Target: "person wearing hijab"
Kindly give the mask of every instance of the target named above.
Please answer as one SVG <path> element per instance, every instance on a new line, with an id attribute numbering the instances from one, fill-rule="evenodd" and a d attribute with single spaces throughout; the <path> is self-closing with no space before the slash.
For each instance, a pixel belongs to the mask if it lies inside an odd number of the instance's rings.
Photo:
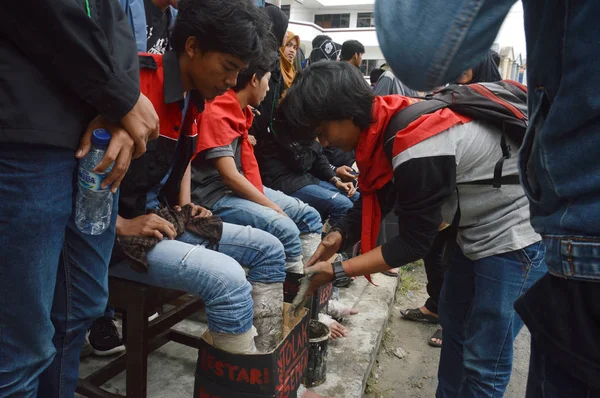
<path id="1" fill-rule="evenodd" d="M 288 31 L 286 35 L 285 41 L 282 47 L 280 47 L 280 64 L 282 76 L 283 77 L 284 89 L 286 89 L 290 87 L 296 75 L 296 70 L 294 65 L 294 61 L 297 55 L 300 43 L 300 38 L 292 32 Z"/>
<path id="2" fill-rule="evenodd" d="M 468 69 L 457 79 L 457 83 L 464 84 L 486 82 L 493 82 L 502 80 L 496 61 L 494 57 L 495 52 L 489 49 L 487 56 L 478 64 L 472 68 Z"/>

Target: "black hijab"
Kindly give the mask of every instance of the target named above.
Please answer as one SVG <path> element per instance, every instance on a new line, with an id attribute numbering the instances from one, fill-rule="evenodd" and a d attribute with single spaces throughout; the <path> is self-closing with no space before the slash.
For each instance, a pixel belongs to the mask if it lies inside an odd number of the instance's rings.
<path id="1" fill-rule="evenodd" d="M 273 24 L 272 28 L 272 32 L 275 37 L 277 41 L 277 48 L 279 48 L 285 37 L 288 27 L 288 18 L 284 12 L 278 7 L 273 5 L 266 5 L 265 9 L 270 19 Z"/>
<path id="2" fill-rule="evenodd" d="M 472 68 L 473 75 L 472 80 L 468 83 L 494 82 L 502 80 L 502 78 L 497 65 L 494 59 L 494 52 L 490 50 L 482 62 Z"/>

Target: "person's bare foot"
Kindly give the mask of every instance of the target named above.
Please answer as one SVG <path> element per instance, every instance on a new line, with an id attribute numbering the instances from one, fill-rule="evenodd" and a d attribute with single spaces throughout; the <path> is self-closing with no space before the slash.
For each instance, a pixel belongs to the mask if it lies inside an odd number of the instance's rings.
<path id="1" fill-rule="evenodd" d="M 348 316 L 359 314 L 359 310 L 352 307 L 345 307 L 337 300 L 330 300 L 327 310 L 327 314 L 332 317 L 338 319 L 344 318 Z"/>
<path id="2" fill-rule="evenodd" d="M 326 325 L 330 330 L 330 336 L 333 341 L 339 338 L 346 337 L 348 334 L 348 329 L 335 320 L 330 316 L 326 314 L 320 313 L 319 316 L 319 321 Z"/>
<path id="3" fill-rule="evenodd" d="M 348 334 L 348 330 L 344 326 L 337 322 L 337 321 L 333 320 L 333 322 L 329 325 L 330 331 L 331 332 L 330 337 L 334 340 L 338 339 L 339 338 L 346 337 Z"/>
<path id="4" fill-rule="evenodd" d="M 398 268 L 390 268 L 389 270 L 383 271 L 381 273 L 388 276 L 393 277 L 397 277 L 399 276 L 399 272 Z"/>
<path id="5" fill-rule="evenodd" d="M 435 323 L 439 323 L 438 315 L 429 310 L 424 306 L 420 306 L 422 307 L 402 310 L 400 312 L 404 319 L 421 322 Z"/>
<path id="6" fill-rule="evenodd" d="M 359 313 L 359 310 L 355 308 L 351 307 L 347 307 L 341 312 L 342 317 L 355 315 Z"/>
<path id="7" fill-rule="evenodd" d="M 438 348 L 442 346 L 442 339 L 443 341 L 442 334 L 442 328 L 438 328 L 432 337 L 430 338 L 429 345 L 433 346 L 434 347 L 438 347 Z"/>
<path id="8" fill-rule="evenodd" d="M 419 309 L 423 314 L 430 315 L 435 317 L 438 318 L 438 314 L 432 312 L 428 310 L 425 306 L 420 306 Z"/>

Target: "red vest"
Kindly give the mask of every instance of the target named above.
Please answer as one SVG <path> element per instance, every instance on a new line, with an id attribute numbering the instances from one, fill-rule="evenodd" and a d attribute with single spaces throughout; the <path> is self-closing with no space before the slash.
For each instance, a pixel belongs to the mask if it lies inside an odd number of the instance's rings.
<path id="1" fill-rule="evenodd" d="M 156 69 L 146 68 L 141 68 L 140 73 L 140 90 L 152 103 L 159 117 L 160 127 L 160 135 L 172 139 L 177 140 L 181 129 L 181 124 L 182 112 L 177 102 L 169 104 L 164 104 L 164 78 L 163 55 L 140 53 L 140 56 L 148 56 L 153 58 L 156 63 Z M 197 126 L 194 122 L 186 133 L 190 136 L 197 136 Z M 197 116 L 199 112 L 193 106 L 192 112 Z M 195 121 L 197 117 L 193 117 Z"/>
<path id="2" fill-rule="evenodd" d="M 163 56 L 141 53 L 140 56 L 149 62 L 140 62 L 140 88 L 142 93 L 147 96 L 152 103 L 160 119 L 160 135 L 158 139 L 148 142 L 146 153 L 139 158 L 133 160 L 121 186 L 119 205 L 119 214 L 126 218 L 132 218 L 145 214 L 150 200 L 156 199 L 162 204 L 177 205 L 180 184 L 188 164 L 195 150 L 196 144 L 198 110 L 191 100 L 186 116 L 186 127 L 182 129 L 182 112 L 179 101 L 171 104 L 164 104 L 164 73 Z M 163 181 L 168 173 L 170 178 Z M 184 135 L 179 136 L 182 130 Z M 152 57 L 153 62 L 147 58 Z"/>

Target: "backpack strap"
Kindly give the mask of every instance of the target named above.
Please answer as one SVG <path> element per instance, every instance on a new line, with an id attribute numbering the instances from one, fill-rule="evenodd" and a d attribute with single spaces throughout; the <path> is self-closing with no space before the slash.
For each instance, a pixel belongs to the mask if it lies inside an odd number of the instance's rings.
<path id="1" fill-rule="evenodd" d="M 407 128 L 409 124 L 416 120 L 422 115 L 432 113 L 448 106 L 450 104 L 438 99 L 429 99 L 423 101 L 417 102 L 395 113 L 389 121 L 384 134 L 383 144 L 385 152 L 391 162 L 393 158 L 393 144 L 397 132 Z"/>
<path id="2" fill-rule="evenodd" d="M 507 142 L 505 130 L 504 125 L 501 137 L 501 141 L 502 157 L 498 161 L 495 166 L 494 170 L 493 187 L 496 188 L 500 188 L 502 184 L 502 176 L 503 164 L 505 160 L 511 158 L 511 149 Z M 520 181 L 517 183 L 520 184 Z"/>

